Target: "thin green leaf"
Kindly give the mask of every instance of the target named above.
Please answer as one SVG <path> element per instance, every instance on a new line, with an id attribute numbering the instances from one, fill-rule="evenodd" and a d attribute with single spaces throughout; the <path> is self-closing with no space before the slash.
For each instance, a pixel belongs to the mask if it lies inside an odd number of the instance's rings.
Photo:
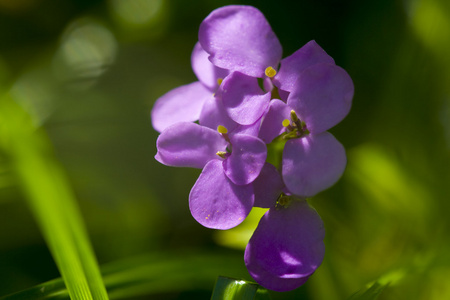
<path id="1" fill-rule="evenodd" d="M 11 168 L 23 190 L 32 212 L 34 215 L 67 287 L 71 299 L 82 300 L 97 299 L 104 300 L 108 299 L 96 260 L 72 192 L 61 168 L 55 159 L 51 149 L 51 144 L 42 130 L 35 127 L 29 115 L 7 94 L 0 99 L 0 147 L 6 152 L 11 163 Z"/>
<path id="2" fill-rule="evenodd" d="M 270 299 L 267 290 L 263 289 L 257 284 L 242 280 L 219 276 L 216 282 L 212 296 L 210 300 L 226 300 L 241 299 L 243 300 Z"/>
<path id="3" fill-rule="evenodd" d="M 271 300 L 271 298 L 267 289 L 260 287 L 259 287 L 256 294 L 254 299 L 257 300 Z"/>
<path id="4" fill-rule="evenodd" d="M 178 292 L 208 287 L 212 287 L 217 273 L 228 274 L 235 274 L 245 277 L 246 271 L 243 266 L 241 253 L 231 254 L 212 253 L 196 251 L 190 252 L 184 251 L 182 252 L 170 252 L 147 255 L 111 263 L 102 267 L 103 278 L 109 293 L 110 299 L 128 299 L 134 297 L 156 294 Z M 70 299 L 62 279 L 56 279 L 22 291 L 2 297 L 0 300 L 13 300 L 32 299 L 36 300 L 55 299 Z M 258 289 L 258 297 L 264 297 L 264 290 Z M 257 300 L 268 300 L 268 298 L 251 298 Z"/>
<path id="5" fill-rule="evenodd" d="M 384 285 L 377 282 L 373 284 L 368 288 L 359 291 L 351 296 L 348 300 L 375 300 L 377 299 L 388 284 L 384 284 Z"/>

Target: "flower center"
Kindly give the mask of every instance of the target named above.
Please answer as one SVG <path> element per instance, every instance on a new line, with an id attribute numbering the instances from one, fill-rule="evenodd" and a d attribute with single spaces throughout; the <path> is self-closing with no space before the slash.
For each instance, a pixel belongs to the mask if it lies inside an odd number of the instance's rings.
<path id="1" fill-rule="evenodd" d="M 283 193 L 281 193 L 279 197 L 277 199 L 275 206 L 276 209 L 285 208 L 287 208 L 290 204 L 292 201 L 292 197 Z"/>
<path id="2" fill-rule="evenodd" d="M 226 151 L 219 151 L 215 154 L 222 158 L 225 159 L 229 156 L 231 155 L 231 141 L 228 135 L 228 131 L 226 127 L 222 125 L 217 126 L 217 130 L 228 143 L 228 146 L 226 147 Z"/>
<path id="3" fill-rule="evenodd" d="M 279 197 L 277 199 L 275 206 L 276 209 L 287 208 L 288 208 L 293 201 L 306 201 L 306 198 L 290 195 L 286 195 L 285 193 L 281 193 Z"/>
<path id="4" fill-rule="evenodd" d="M 291 120 L 287 119 L 283 120 L 282 124 L 286 129 L 285 133 L 282 134 L 282 139 L 287 140 L 295 138 L 299 138 L 303 137 L 309 133 L 305 123 L 299 119 L 294 110 L 291 110 L 290 115 Z"/>

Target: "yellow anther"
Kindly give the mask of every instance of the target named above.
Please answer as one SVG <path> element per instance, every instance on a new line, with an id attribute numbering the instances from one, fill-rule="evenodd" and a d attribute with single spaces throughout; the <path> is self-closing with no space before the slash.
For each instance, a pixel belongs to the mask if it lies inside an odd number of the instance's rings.
<path id="1" fill-rule="evenodd" d="M 217 131 L 222 134 L 226 134 L 228 132 L 227 128 L 221 125 L 220 124 L 217 128 Z"/>
<path id="2" fill-rule="evenodd" d="M 291 118 L 294 123 L 298 121 L 299 120 L 297 114 L 296 116 L 296 112 L 293 110 L 291 110 L 290 115 Z"/>
<path id="3" fill-rule="evenodd" d="M 224 159 L 226 158 L 226 156 L 227 152 L 223 151 L 219 151 L 215 154 Z"/>
<path id="4" fill-rule="evenodd" d="M 282 123 L 283 127 L 288 127 L 290 125 L 290 121 L 287 119 L 283 120 Z"/>
<path id="5" fill-rule="evenodd" d="M 217 80 L 217 84 L 220 86 L 223 81 L 223 78 L 218 78 Z"/>
<path id="6" fill-rule="evenodd" d="M 266 68 L 265 71 L 265 75 L 271 78 L 275 76 L 277 72 L 275 69 L 270 66 Z"/>

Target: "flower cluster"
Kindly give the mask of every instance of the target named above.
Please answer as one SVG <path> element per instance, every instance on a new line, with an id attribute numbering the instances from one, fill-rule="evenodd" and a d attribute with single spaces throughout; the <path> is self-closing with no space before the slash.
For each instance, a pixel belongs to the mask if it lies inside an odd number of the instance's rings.
<path id="1" fill-rule="evenodd" d="M 194 218 L 202 225 L 216 229 L 229 229 L 241 223 L 253 207 L 270 208 L 261 220 L 245 250 L 245 263 L 250 274 L 261 286 L 278 291 L 292 290 L 303 284 L 321 264 L 324 254 L 324 230 L 322 221 L 316 211 L 307 204 L 306 199 L 333 185 L 341 177 L 346 165 L 345 149 L 327 130 L 339 123 L 349 113 L 354 90 L 351 78 L 315 41 L 311 41 L 289 56 L 282 60 L 282 47 L 263 14 L 254 7 L 233 5 L 214 10 L 200 25 L 199 40 L 192 53 L 191 64 L 198 81 L 174 89 L 158 99 L 152 111 L 152 122 L 155 129 L 161 132 L 158 138 L 156 159 L 165 165 L 203 169 L 189 196 L 189 207 Z M 275 166 L 267 162 L 268 145 L 282 145 L 280 166 Z"/>

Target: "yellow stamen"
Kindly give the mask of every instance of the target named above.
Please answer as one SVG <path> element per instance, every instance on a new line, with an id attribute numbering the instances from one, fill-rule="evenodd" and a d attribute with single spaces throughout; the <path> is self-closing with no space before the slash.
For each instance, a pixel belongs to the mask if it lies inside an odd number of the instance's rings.
<path id="1" fill-rule="evenodd" d="M 283 120 L 282 123 L 283 127 L 288 127 L 290 125 L 290 121 L 287 119 Z"/>
<path id="2" fill-rule="evenodd" d="M 297 114 L 296 116 L 296 112 L 293 110 L 291 110 L 290 114 L 291 118 L 294 123 L 298 121 L 299 120 Z"/>
<path id="3" fill-rule="evenodd" d="M 223 78 L 218 78 L 217 80 L 217 84 L 220 86 L 223 81 Z"/>
<path id="4" fill-rule="evenodd" d="M 219 151 L 215 154 L 218 155 L 220 157 L 225 159 L 225 155 L 228 153 L 224 151 Z"/>
<path id="5" fill-rule="evenodd" d="M 270 66 L 266 68 L 265 71 L 265 75 L 271 78 L 275 76 L 277 72 L 275 69 Z"/>
<path id="6" fill-rule="evenodd" d="M 221 125 L 220 124 L 217 128 L 217 131 L 222 134 L 226 134 L 228 132 L 227 128 Z"/>

